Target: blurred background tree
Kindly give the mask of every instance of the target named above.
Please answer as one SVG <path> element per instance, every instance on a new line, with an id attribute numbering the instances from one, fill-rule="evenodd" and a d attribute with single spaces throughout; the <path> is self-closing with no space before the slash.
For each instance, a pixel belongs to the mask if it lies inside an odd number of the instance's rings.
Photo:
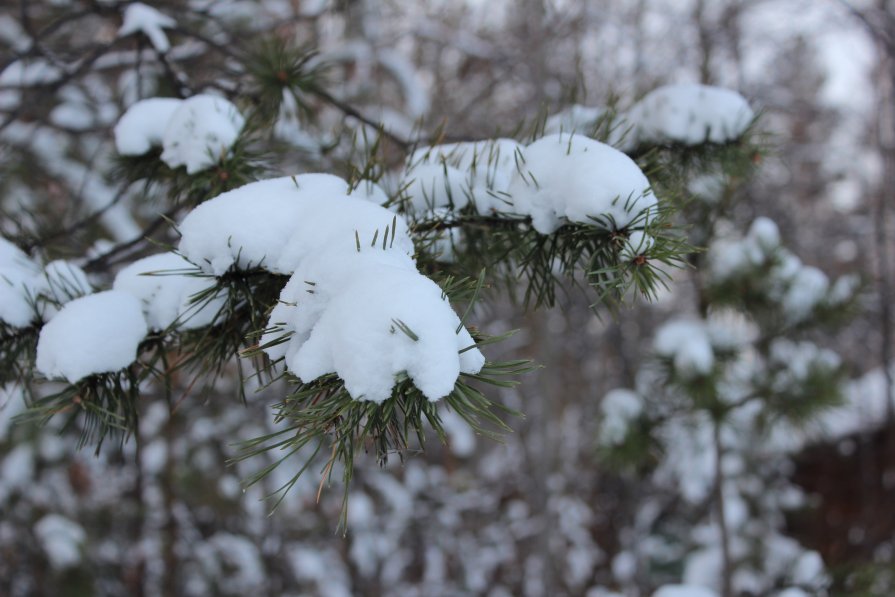
<path id="1" fill-rule="evenodd" d="M 116 176 L 111 130 L 125 109 L 142 97 L 187 97 L 207 90 L 252 99 L 271 125 L 259 144 L 268 150 L 240 163 L 274 171 L 332 171 L 350 178 L 382 125 L 381 166 L 401 165 L 409 138 L 443 135 L 444 141 L 524 134 L 570 104 L 628 106 L 661 83 L 698 82 L 736 88 L 763 112 L 760 123 L 773 148 L 752 177 L 730 189 L 727 200 L 704 212 L 697 201 L 680 212 L 699 246 L 743 236 L 757 216 L 772 217 L 787 248 L 834 279 L 854 272 L 869 282 L 857 316 L 837 332 L 804 331 L 803 339 L 840 353 L 843 407 L 828 411 L 795 450 L 771 452 L 769 465 L 782 503 L 770 525 L 823 556 L 826 571 L 795 584 L 810 593 L 881 595 L 892 591 L 892 474 L 890 341 L 891 233 L 891 16 L 885 3 L 717 0 L 574 3 L 557 2 L 241 1 L 152 2 L 174 21 L 163 28 L 172 46 L 164 53 L 143 34 L 119 36 L 124 2 L 24 1 L 0 10 L 0 129 L 2 234 L 47 258 L 90 257 L 84 269 L 101 278 L 149 249 L 142 236 L 171 243 L 163 189 Z M 261 484 L 244 491 L 240 483 L 259 469 L 251 460 L 227 467 L 236 439 L 262 435 L 273 428 L 268 405 L 282 397 L 273 389 L 247 394 L 246 406 L 231 398 L 239 393 L 236 374 L 225 375 L 213 388 L 192 388 L 186 376 L 166 388 L 148 388 L 136 440 L 94 454 L 77 450 L 78 432 L 11 424 L 29 388 L 7 383 L 0 398 L 0 587 L 10 594 L 402 594 L 649 595 L 660 583 L 699 580 L 684 574 L 699 546 L 697 513 L 671 495 L 670 512 L 644 522 L 645 497 L 658 491 L 652 475 L 620 473 L 602 459 L 603 398 L 612 387 L 637 387 L 638 371 L 652 359 L 653 336 L 670 317 L 706 317 L 706 283 L 699 269 L 679 271 L 658 301 L 598 318 L 589 310 L 594 294 L 560 291 L 552 308 L 524 312 L 511 298 L 496 292 L 474 310 L 486 333 L 523 330 L 488 354 L 492 358 L 532 358 L 545 367 L 518 388 L 499 390 L 494 399 L 527 415 L 501 445 L 475 436 L 459 418 L 444 415 L 448 444 L 428 443 L 426 454 L 379 469 L 371 457 L 354 471 L 347 537 L 333 535 L 341 504 L 340 491 L 319 493 L 314 475 L 296 485 L 273 516 L 261 497 L 287 482 L 295 470 L 280 466 Z M 214 172 L 195 187 L 167 179 L 186 204 L 251 179 L 255 170 Z M 757 567 L 760 583 L 733 586 L 741 594 L 775 594 L 794 579 Z M 643 555 L 669 537 L 690 544 L 666 557 L 665 568 L 644 566 Z M 314 65 L 327 65 L 324 85 L 301 78 Z M 700 226 L 715 209 L 723 225 L 700 235 Z M 284 82 L 297 92 L 265 104 Z M 239 63 L 253 55 L 253 77 L 241 76 Z M 727 583 L 717 575 L 706 582 L 723 591 Z"/>

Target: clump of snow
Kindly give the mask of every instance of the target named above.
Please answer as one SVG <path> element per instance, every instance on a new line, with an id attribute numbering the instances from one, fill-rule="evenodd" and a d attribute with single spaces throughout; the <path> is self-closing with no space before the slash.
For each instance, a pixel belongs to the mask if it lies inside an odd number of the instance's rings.
<path id="1" fill-rule="evenodd" d="M 665 585 L 654 592 L 651 597 L 718 597 L 716 592 L 704 587 L 689 585 L 680 585 Z"/>
<path id="2" fill-rule="evenodd" d="M 413 253 L 413 244 L 403 217 L 362 198 L 347 194 L 347 183 L 338 177 L 322 174 L 304 174 L 293 177 L 285 177 L 255 182 L 222 194 L 198 206 L 181 223 L 180 251 L 189 260 L 214 275 L 220 275 L 234 265 L 242 269 L 261 267 L 273 273 L 292 274 L 304 257 L 336 247 L 340 250 L 356 251 L 357 243 L 369 248 L 375 236 L 380 247 L 387 227 L 389 231 L 388 246 L 409 254 Z"/>
<path id="3" fill-rule="evenodd" d="M 670 359 L 677 373 L 685 377 L 690 377 L 709 374 L 713 370 L 715 359 L 710 336 L 703 322 L 692 320 L 680 319 L 668 322 L 661 327 L 656 334 L 654 341 L 654 349 L 657 354 Z"/>
<path id="4" fill-rule="evenodd" d="M 63 378 L 72 383 L 93 374 L 117 371 L 126 367 L 135 360 L 138 346 L 147 333 L 147 328 L 139 300 L 126 293 L 113 290 L 90 295 L 73 300 L 62 307 L 58 314 L 41 329 L 38 342 L 36 364 L 38 371 L 49 378 Z"/>
<path id="5" fill-rule="evenodd" d="M 39 318 L 49 320 L 56 312 L 56 307 L 76 298 L 92 292 L 92 288 L 83 270 L 71 262 L 60 260 L 50 262 L 42 270 L 19 249 L 4 239 L 0 239 L 0 320 L 14 327 L 24 327 Z"/>
<path id="6" fill-rule="evenodd" d="M 689 145 L 694 145 L 706 142 L 722 143 L 736 139 L 744 133 L 754 118 L 754 114 L 747 101 L 738 92 L 718 87 L 694 84 L 679 84 L 660 87 L 650 92 L 632 107 L 627 116 L 634 126 L 635 138 L 640 142 L 677 142 Z"/>
<path id="7" fill-rule="evenodd" d="M 629 235 L 621 251 L 622 256 L 628 259 L 632 259 L 645 254 L 652 248 L 655 243 L 654 238 L 642 230 L 634 230 Z"/>
<path id="8" fill-rule="evenodd" d="M 508 203 L 506 195 L 510 181 L 516 169 L 516 158 L 521 146 L 513 139 L 500 138 L 489 140 L 446 144 L 420 147 L 408 156 L 403 177 L 405 185 L 417 178 L 422 178 L 426 191 L 430 187 L 450 189 L 455 208 L 461 208 L 471 200 L 480 214 L 485 215 L 506 209 Z M 422 207 L 444 207 L 450 203 L 442 199 L 433 201 L 422 201 Z M 462 205 L 458 204 L 457 194 L 462 195 Z M 415 207 L 420 201 L 414 201 Z"/>
<path id="9" fill-rule="evenodd" d="M 56 514 L 48 514 L 39 520 L 34 527 L 35 534 L 53 569 L 62 570 L 76 566 L 81 562 L 83 546 L 86 540 L 86 533 L 80 525 L 63 516 Z"/>
<path id="10" fill-rule="evenodd" d="M 858 290 L 858 280 L 853 276 L 846 276 L 837 281 L 831 289 L 829 278 L 819 268 L 804 265 L 799 258 L 782 246 L 779 230 L 774 222 L 767 218 L 761 217 L 755 220 L 744 238 L 715 243 L 709 255 L 709 271 L 713 283 L 724 283 L 742 278 L 753 279 L 753 284 L 760 284 L 770 299 L 778 304 L 788 322 L 797 323 L 805 320 L 819 307 L 840 305 L 851 299 Z"/>
<path id="11" fill-rule="evenodd" d="M 171 118 L 183 101 L 175 98 L 152 98 L 139 101 L 130 106 L 120 119 L 114 128 L 114 137 L 117 152 L 121 155 L 143 155 L 151 149 L 162 145 L 164 131 Z"/>
<path id="12" fill-rule="evenodd" d="M 145 4 L 139 2 L 135 2 L 125 6 L 122 25 L 118 31 L 118 37 L 124 37 L 139 32 L 143 32 L 158 52 L 165 53 L 170 49 L 170 43 L 163 29 L 175 28 L 177 24 L 174 19 Z"/>
<path id="13" fill-rule="evenodd" d="M 469 203 L 470 192 L 464 173 L 457 169 L 446 164 L 420 164 L 412 169 L 407 175 L 404 193 L 407 199 L 407 206 L 413 211 L 423 211 L 430 209 L 445 207 L 456 209 L 461 209 Z"/>
<path id="14" fill-rule="evenodd" d="M 543 137 L 522 149 L 519 167 L 509 186 L 509 194 L 517 212 L 531 217 L 534 228 L 543 234 L 550 234 L 567 222 L 600 225 L 609 229 L 624 228 L 633 222 L 643 213 L 654 208 L 657 202 L 646 177 L 637 165 L 625 154 L 610 146 L 582 136 L 562 134 Z"/>
<path id="15" fill-rule="evenodd" d="M 616 445 L 621 443 L 624 439 L 631 423 L 641 415 L 643 408 L 641 396 L 630 390 L 618 388 L 610 391 L 605 396 L 601 404 L 602 417 L 599 434 L 601 443 L 608 445 Z"/>
<path id="16" fill-rule="evenodd" d="M 829 279 L 822 271 L 817 268 L 809 266 L 803 266 L 798 269 L 788 282 L 788 288 L 783 297 L 782 303 L 784 311 L 791 321 L 801 321 L 808 317 L 813 309 L 826 297 L 829 287 Z"/>
<path id="17" fill-rule="evenodd" d="M 183 101 L 174 111 L 165 127 L 162 139 L 163 151 L 161 158 L 170 168 L 185 166 L 188 174 L 193 174 L 214 165 L 233 146 L 246 121 L 234 104 L 223 98 L 210 95 L 196 95 Z"/>
<path id="18" fill-rule="evenodd" d="M 573 133 L 590 136 L 598 122 L 606 112 L 605 108 L 597 107 L 591 107 L 574 104 L 547 118 L 544 129 L 544 134 Z"/>
<path id="19" fill-rule="evenodd" d="M 689 193 L 706 204 L 716 204 L 723 198 L 725 189 L 728 184 L 727 177 L 721 173 L 707 173 L 696 176 L 688 182 L 687 187 Z"/>
<path id="20" fill-rule="evenodd" d="M 475 344 L 436 284 L 418 272 L 409 256 L 400 251 L 375 249 L 358 252 L 353 248 L 345 253 L 332 252 L 308 258 L 290 279 L 270 317 L 269 327 L 278 328 L 261 339 L 264 344 L 287 332 L 292 333 L 288 343 L 270 347 L 267 352 L 274 358 L 285 356 L 287 367 L 306 383 L 326 373 L 337 373 L 353 398 L 381 402 L 389 397 L 397 376 L 405 372 L 428 399 L 436 400 L 450 393 L 460 372 L 479 372 L 485 359 L 477 349 L 465 350 Z"/>
<path id="21" fill-rule="evenodd" d="M 262 267 L 274 273 L 291 274 L 271 315 L 262 343 L 272 359 L 284 358 L 286 366 L 305 383 L 331 372 L 340 376 L 352 397 L 380 402 L 389 397 L 398 375 L 406 373 L 429 400 L 437 400 L 452 391 L 460 372 L 479 372 L 485 361 L 459 319 L 439 287 L 418 272 L 412 258 L 413 246 L 404 218 L 370 201 L 346 193 L 346 182 L 330 175 L 302 175 L 253 183 L 223 194 L 198 206 L 181 224 L 181 253 L 204 269 L 218 276 L 234 266 L 241 268 Z"/>
<path id="22" fill-rule="evenodd" d="M 206 276 L 199 275 L 194 265 L 175 253 L 163 253 L 143 258 L 127 266 L 116 275 L 112 289 L 131 294 L 142 302 L 143 310 L 149 329 L 157 331 L 164 330 L 174 325 L 183 329 L 197 329 L 211 324 L 224 302 L 224 296 L 210 296 L 194 304 L 192 298 L 201 292 L 204 296 L 215 283 Z"/>
<path id="23" fill-rule="evenodd" d="M 38 288 L 39 276 L 39 267 L 33 262 L 17 247 L 5 239 L 0 238 L 0 321 L 15 327 L 24 327 L 36 318 L 35 300 Z"/>
<path id="24" fill-rule="evenodd" d="M 436 283 L 414 271 L 385 266 L 356 272 L 339 295 L 335 295 L 288 366 L 305 382 L 329 373 L 338 373 L 353 398 L 382 402 L 390 396 L 397 374 L 405 372 L 428 399 L 437 400 L 450 393 L 461 371 L 477 372 L 484 363 L 479 354 L 459 351 L 474 344 L 470 336 L 456 331 L 460 322 Z"/>
<path id="25" fill-rule="evenodd" d="M 798 388 L 804 386 L 804 382 L 814 372 L 819 370 L 828 371 L 836 371 L 841 365 L 841 359 L 834 351 L 820 347 L 808 341 L 797 342 L 784 338 L 777 338 L 771 344 L 769 354 L 769 364 L 773 367 L 781 369 L 775 378 L 774 391 L 785 392 L 790 388 Z"/>
<path id="26" fill-rule="evenodd" d="M 48 263 L 44 268 L 43 274 L 45 285 L 42 294 L 48 299 L 57 304 L 64 304 L 74 299 L 92 293 L 92 287 L 85 272 L 78 266 L 68 261 L 62 260 L 56 260 Z"/>

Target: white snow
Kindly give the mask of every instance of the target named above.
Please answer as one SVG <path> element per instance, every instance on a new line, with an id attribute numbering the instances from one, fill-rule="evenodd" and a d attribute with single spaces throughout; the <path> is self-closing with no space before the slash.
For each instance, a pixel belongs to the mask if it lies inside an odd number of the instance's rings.
<path id="1" fill-rule="evenodd" d="M 305 383 L 327 373 L 337 373 L 353 398 L 383 402 L 390 394 L 398 374 L 406 373 L 427 398 L 436 400 L 451 392 L 460 372 L 479 372 L 485 359 L 476 348 L 459 353 L 474 343 L 436 284 L 418 272 L 412 258 L 413 244 L 403 217 L 359 196 L 346 195 L 346 182 L 332 175 L 306 174 L 257 182 L 223 194 L 198 206 L 181 224 L 181 252 L 192 262 L 218 276 L 234 265 L 240 268 L 262 267 L 274 273 L 291 274 L 271 315 L 262 346 L 287 335 L 289 340 L 265 348 L 273 359 L 284 357 L 286 366 Z"/>
<path id="2" fill-rule="evenodd" d="M 271 314 L 269 326 L 278 328 L 266 334 L 261 343 L 269 342 L 287 332 L 292 332 L 289 342 L 267 349 L 272 358 L 285 357 L 287 367 L 307 383 L 331 371 L 337 373 L 353 398 L 381 402 L 390 396 L 397 375 L 405 371 L 427 398 L 436 400 L 451 392 L 461 371 L 475 373 L 481 369 L 485 359 L 476 348 L 458 353 L 474 343 L 464 327 L 457 332 L 460 321 L 436 284 L 418 272 L 406 252 L 368 248 L 359 253 L 352 248 L 341 253 L 329 252 L 307 258 L 282 291 L 280 301 Z M 402 332 L 402 323 L 410 329 Z"/>
<path id="3" fill-rule="evenodd" d="M 706 141 L 721 143 L 737 139 L 747 129 L 754 117 L 754 113 L 745 99 L 735 91 L 718 87 L 694 84 L 678 84 L 660 87 L 647 94 L 628 111 L 627 117 L 634 126 L 635 138 L 640 142 L 664 142 L 671 141 L 691 145 L 701 144 Z"/>
<path id="4" fill-rule="evenodd" d="M 43 276 L 43 286 L 41 294 L 54 303 L 59 305 L 64 304 L 74 299 L 91 293 L 93 290 L 85 272 L 78 266 L 71 262 L 64 260 L 55 260 L 50 262 L 44 267 Z"/>
<path id="5" fill-rule="evenodd" d="M 83 545 L 86 540 L 86 533 L 80 525 L 59 514 L 48 514 L 42 518 L 35 524 L 34 531 L 37 538 L 48 558 L 52 568 L 59 570 L 74 567 L 81 562 Z"/>
<path id="6" fill-rule="evenodd" d="M 121 155 L 142 155 L 148 152 L 151 148 L 161 146 L 165 129 L 171 118 L 183 101 L 175 98 L 151 98 L 139 101 L 130 106 L 120 119 L 114 128 L 114 135 L 117 152 Z"/>
<path id="7" fill-rule="evenodd" d="M 802 266 L 788 281 L 788 288 L 783 296 L 782 303 L 784 310 L 790 321 L 801 321 L 808 317 L 814 308 L 826 297 L 829 287 L 829 279 L 820 269 L 810 266 Z"/>
<path id="8" fill-rule="evenodd" d="M 241 269 L 262 267 L 274 273 L 292 274 L 304 257 L 334 248 L 356 251 L 357 238 L 362 246 L 369 247 L 375 235 L 379 247 L 387 226 L 389 230 L 389 245 L 410 255 L 414 250 L 404 218 L 361 197 L 346 195 L 347 183 L 338 177 L 325 174 L 303 174 L 251 183 L 223 194 L 198 206 L 181 223 L 180 251 L 188 259 L 210 273 L 221 275 L 234 264 Z M 395 223 L 397 228 L 393 245 L 390 239 Z"/>
<path id="9" fill-rule="evenodd" d="M 138 346 L 148 331 L 139 300 L 126 293 L 113 290 L 90 295 L 76 299 L 64 305 L 57 315 L 41 329 L 37 347 L 36 365 L 39 372 L 49 378 L 63 378 L 72 383 L 92 374 L 117 371 L 126 367 L 135 360 Z"/>
<path id="10" fill-rule="evenodd" d="M 12 243 L 0 237 L 0 321 L 15 327 L 25 327 L 37 316 L 35 301 L 38 289 L 39 267 L 22 251 Z"/>
<path id="11" fill-rule="evenodd" d="M 544 127 L 544 134 L 571 133 L 576 133 L 581 135 L 590 136 L 599 120 L 606 112 L 605 108 L 584 106 L 579 104 L 574 104 L 547 118 Z"/>
<path id="12" fill-rule="evenodd" d="M 635 392 L 625 389 L 618 388 L 610 391 L 605 396 L 601 404 L 602 417 L 599 434 L 600 442 L 607 445 L 619 444 L 625 439 L 630 423 L 641 415 L 643 407 L 641 398 Z"/>
<path id="13" fill-rule="evenodd" d="M 654 348 L 656 353 L 672 360 L 675 371 L 683 377 L 689 377 L 710 374 L 714 365 L 714 353 L 712 348 L 711 339 L 705 325 L 699 321 L 684 319 L 677 319 L 664 324 L 657 332 L 654 341 Z"/>
<path id="14" fill-rule="evenodd" d="M 657 202 L 649 187 L 649 181 L 637 165 L 625 154 L 610 146 L 582 136 L 563 134 L 543 137 L 522 149 L 519 167 L 509 186 L 509 193 L 516 212 L 531 216 L 534 228 L 543 234 L 550 234 L 566 222 L 572 222 L 602 226 L 609 229 L 618 229 L 629 226 L 643 211 L 652 209 Z"/>
<path id="15" fill-rule="evenodd" d="M 681 585 L 666 585 L 661 587 L 652 594 L 652 597 L 717 597 L 717 593 L 709 589 L 703 587 L 690 585 Z"/>
<path id="16" fill-rule="evenodd" d="M 207 275 L 201 276 L 194 265 L 175 253 L 162 253 L 143 258 L 127 266 L 116 275 L 112 289 L 131 294 L 142 302 L 143 310 L 149 329 L 158 331 L 167 329 L 175 324 L 182 329 L 196 329 L 209 325 L 214 319 L 224 302 L 224 297 L 214 297 L 193 305 L 190 299 L 216 285 Z"/>
<path id="17" fill-rule="evenodd" d="M 170 168 L 185 166 L 188 174 L 193 174 L 214 165 L 224 155 L 229 151 L 245 124 L 245 120 L 235 105 L 223 98 L 210 95 L 196 95 L 183 101 L 174 111 L 166 125 L 162 138 L 163 151 L 161 158 Z"/>
<path id="18" fill-rule="evenodd" d="M 174 19 L 143 3 L 135 2 L 126 6 L 123 17 L 123 23 L 118 32 L 118 37 L 124 37 L 141 31 L 147 37 L 158 52 L 165 53 L 170 49 L 170 43 L 163 29 L 174 28 L 177 24 Z"/>
<path id="19" fill-rule="evenodd" d="M 461 209 L 467 205 L 472 192 L 462 171 L 446 164 L 421 164 L 414 167 L 405 174 L 404 191 L 408 208 L 412 211 L 421 212 L 429 209 L 445 207 L 456 209 Z"/>
<path id="20" fill-rule="evenodd" d="M 427 191 L 431 186 L 450 189 L 456 208 L 462 208 L 470 199 L 474 202 L 477 212 L 483 215 L 506 210 L 508 204 L 506 194 L 511 180 L 516 170 L 516 158 L 521 146 L 512 139 L 499 138 L 488 140 L 419 147 L 407 158 L 403 177 L 405 185 L 415 177 L 425 181 L 423 186 Z M 423 201 L 421 206 L 447 207 L 448 201 Z M 457 190 L 465 197 L 459 199 L 464 205 L 458 205 Z M 429 181 L 430 176 L 435 182 Z"/>

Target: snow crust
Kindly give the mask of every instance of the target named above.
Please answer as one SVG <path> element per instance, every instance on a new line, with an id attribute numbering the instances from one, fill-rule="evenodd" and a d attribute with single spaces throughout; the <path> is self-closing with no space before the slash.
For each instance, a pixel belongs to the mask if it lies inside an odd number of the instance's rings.
<path id="1" fill-rule="evenodd" d="M 543 234 L 551 234 L 566 222 L 602 225 L 607 228 L 617 229 L 629 226 L 643 211 L 653 209 L 658 201 L 649 188 L 649 181 L 637 165 L 626 155 L 613 147 L 582 136 L 563 134 L 545 136 L 521 150 L 521 163 L 510 184 L 509 191 L 516 212 L 531 216 L 534 228 Z"/>
<path id="2" fill-rule="evenodd" d="M 170 168 L 185 166 L 188 174 L 193 174 L 214 165 L 232 147 L 246 121 L 234 104 L 223 98 L 210 95 L 196 95 L 183 101 L 174 111 L 166 125 L 162 139 L 163 151 L 161 158 Z"/>
<path id="3" fill-rule="evenodd" d="M 628 111 L 627 118 L 634 126 L 634 134 L 638 142 L 677 142 L 689 145 L 694 145 L 706 142 L 722 143 L 736 139 L 746 130 L 754 118 L 754 114 L 747 101 L 736 91 L 718 87 L 694 84 L 678 84 L 659 87 L 647 94 Z"/>
<path id="4" fill-rule="evenodd" d="M 129 107 L 119 120 L 114 129 L 114 136 L 117 152 L 121 155 L 143 155 L 151 149 L 162 145 L 165 128 L 173 115 L 183 102 L 183 100 L 172 98 L 151 98 L 138 101 Z"/>
<path id="5" fill-rule="evenodd" d="M 72 383 L 93 374 L 117 371 L 126 367 L 135 360 L 138 346 L 148 331 L 139 300 L 124 292 L 110 290 L 75 299 L 62 307 L 58 314 L 41 329 L 38 342 L 36 364 L 38 371 L 49 378 L 63 378 Z"/>
<path id="6" fill-rule="evenodd" d="M 118 32 L 118 37 L 124 37 L 141 31 L 147 37 L 158 52 L 165 53 L 170 49 L 170 44 L 164 29 L 176 27 L 177 23 L 174 19 L 143 3 L 135 2 L 126 6 L 123 17 L 123 23 Z"/>
<path id="7" fill-rule="evenodd" d="M 144 315 L 150 330 L 161 331 L 175 325 L 182 329 L 196 329 L 210 325 L 225 302 L 221 296 L 192 305 L 192 297 L 214 286 L 214 281 L 207 276 L 191 275 L 197 269 L 194 265 L 175 253 L 162 253 L 137 260 L 120 271 L 115 278 L 112 289 L 128 293 L 141 301 Z"/>

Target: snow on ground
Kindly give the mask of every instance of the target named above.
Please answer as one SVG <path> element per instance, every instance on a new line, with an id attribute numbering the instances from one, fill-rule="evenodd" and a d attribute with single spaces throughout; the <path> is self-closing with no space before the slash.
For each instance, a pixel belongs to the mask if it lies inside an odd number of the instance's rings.
<path id="1" fill-rule="evenodd" d="M 658 203 L 646 177 L 637 165 L 625 154 L 610 146 L 583 136 L 564 134 L 545 136 L 521 150 L 520 164 L 509 186 L 509 193 L 516 212 L 531 216 L 534 228 L 543 234 L 551 234 L 567 221 L 602 226 L 609 229 L 621 229 L 635 221 L 641 213 L 654 207 Z"/>
<path id="2" fill-rule="evenodd" d="M 37 347 L 36 365 L 39 372 L 49 378 L 63 378 L 73 383 L 93 374 L 118 371 L 130 365 L 136 359 L 138 346 L 148 331 L 139 300 L 126 293 L 111 290 L 75 299 L 64 306 L 55 317 L 41 329 Z"/>

